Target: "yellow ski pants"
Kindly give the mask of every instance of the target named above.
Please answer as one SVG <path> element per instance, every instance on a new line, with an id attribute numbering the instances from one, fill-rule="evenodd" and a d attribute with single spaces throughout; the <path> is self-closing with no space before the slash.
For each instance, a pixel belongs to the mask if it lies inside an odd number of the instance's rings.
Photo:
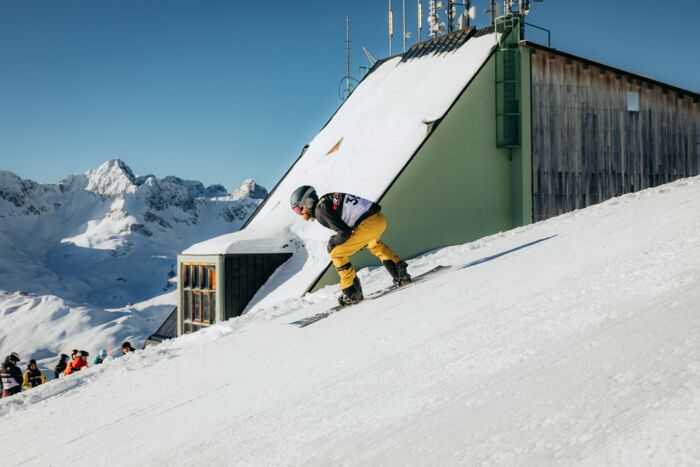
<path id="1" fill-rule="evenodd" d="M 344 243 L 333 248 L 330 253 L 332 262 L 338 272 L 340 279 L 340 285 L 341 289 L 345 289 L 351 286 L 356 276 L 356 272 L 350 261 L 350 256 L 366 246 L 370 252 L 379 258 L 382 262 L 388 260 L 398 263 L 400 260 L 396 254 L 385 244 L 381 241 L 381 237 L 387 227 L 387 220 L 382 211 L 372 215 L 355 227 L 350 238 Z"/>

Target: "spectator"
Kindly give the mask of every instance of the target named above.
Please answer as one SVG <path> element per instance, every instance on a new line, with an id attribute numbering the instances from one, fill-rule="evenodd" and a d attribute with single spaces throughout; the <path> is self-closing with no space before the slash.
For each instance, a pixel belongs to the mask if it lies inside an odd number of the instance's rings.
<path id="1" fill-rule="evenodd" d="M 58 364 L 56 365 L 54 370 L 55 378 L 58 379 L 60 375 L 64 373 L 68 365 L 70 358 L 69 356 L 65 354 L 61 354 L 60 359 Z"/>
<path id="2" fill-rule="evenodd" d="M 108 354 L 106 349 L 102 349 L 98 355 L 95 358 L 93 362 L 94 365 L 98 365 L 103 363 L 106 358 L 107 358 Z"/>
<path id="3" fill-rule="evenodd" d="M 77 351 L 74 355 L 73 361 L 68 365 L 64 373 L 65 375 L 69 375 L 74 372 L 82 370 L 84 368 L 88 367 L 87 360 L 89 353 L 85 351 Z"/>
<path id="4" fill-rule="evenodd" d="M 23 389 L 28 390 L 33 388 L 46 382 L 46 378 L 43 374 L 37 367 L 36 360 L 32 359 L 27 366 L 27 370 L 24 374 L 23 385 Z"/>
<path id="5" fill-rule="evenodd" d="M 0 369 L 0 380 L 2 384 L 3 391 L 2 396 L 4 398 L 21 392 L 22 377 L 22 373 L 18 365 L 20 361 L 18 354 L 14 352 L 6 358 Z"/>
<path id="6" fill-rule="evenodd" d="M 133 352 L 136 350 L 131 346 L 130 342 L 126 341 L 121 344 L 121 348 L 125 356 L 128 353 Z"/>

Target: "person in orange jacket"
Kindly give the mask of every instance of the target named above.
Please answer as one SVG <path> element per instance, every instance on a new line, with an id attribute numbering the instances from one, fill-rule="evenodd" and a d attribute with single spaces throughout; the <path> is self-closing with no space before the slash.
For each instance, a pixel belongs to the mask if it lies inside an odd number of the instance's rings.
<path id="1" fill-rule="evenodd" d="M 87 358 L 89 355 L 89 353 L 85 351 L 79 351 L 74 354 L 74 358 L 72 362 L 66 367 L 64 374 L 69 375 L 74 372 L 79 371 L 84 368 L 88 367 Z"/>

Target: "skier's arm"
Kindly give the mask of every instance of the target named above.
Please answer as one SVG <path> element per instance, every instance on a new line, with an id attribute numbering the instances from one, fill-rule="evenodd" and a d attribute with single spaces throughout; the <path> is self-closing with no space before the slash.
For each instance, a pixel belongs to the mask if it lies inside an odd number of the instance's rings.
<path id="1" fill-rule="evenodd" d="M 352 230 L 342 219 L 339 212 L 330 210 L 325 202 L 317 212 L 317 218 L 320 223 L 328 228 L 336 231 L 336 234 L 330 237 L 328 245 L 329 250 L 336 246 L 346 242 L 352 234 Z"/>
<path id="2" fill-rule="evenodd" d="M 17 367 L 16 366 L 13 370 L 12 375 L 17 383 L 21 385 L 23 382 L 23 375 L 21 370 Z"/>

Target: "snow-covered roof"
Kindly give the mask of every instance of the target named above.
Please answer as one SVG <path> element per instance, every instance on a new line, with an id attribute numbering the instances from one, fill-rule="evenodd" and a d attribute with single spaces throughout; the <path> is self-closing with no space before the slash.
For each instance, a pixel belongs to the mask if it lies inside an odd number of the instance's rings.
<path id="1" fill-rule="evenodd" d="M 494 33 L 473 37 L 455 50 L 404 60 L 399 56 L 388 59 L 376 67 L 360 84 L 327 124 L 310 143 L 306 150 L 244 230 L 196 244 L 182 254 L 220 254 L 289 252 L 290 242 L 298 240 L 297 253 L 303 252 L 306 259 L 301 270 L 292 275 L 294 283 L 283 288 L 292 296 L 299 296 L 308 289 L 329 264 L 325 245 L 330 232 L 315 222 L 304 222 L 289 209 L 289 196 L 300 185 L 314 185 L 320 195 L 334 191 L 353 193 L 368 199 L 376 200 L 380 198 L 428 135 L 428 124 L 444 116 L 453 103 L 489 57 L 496 42 Z"/>

